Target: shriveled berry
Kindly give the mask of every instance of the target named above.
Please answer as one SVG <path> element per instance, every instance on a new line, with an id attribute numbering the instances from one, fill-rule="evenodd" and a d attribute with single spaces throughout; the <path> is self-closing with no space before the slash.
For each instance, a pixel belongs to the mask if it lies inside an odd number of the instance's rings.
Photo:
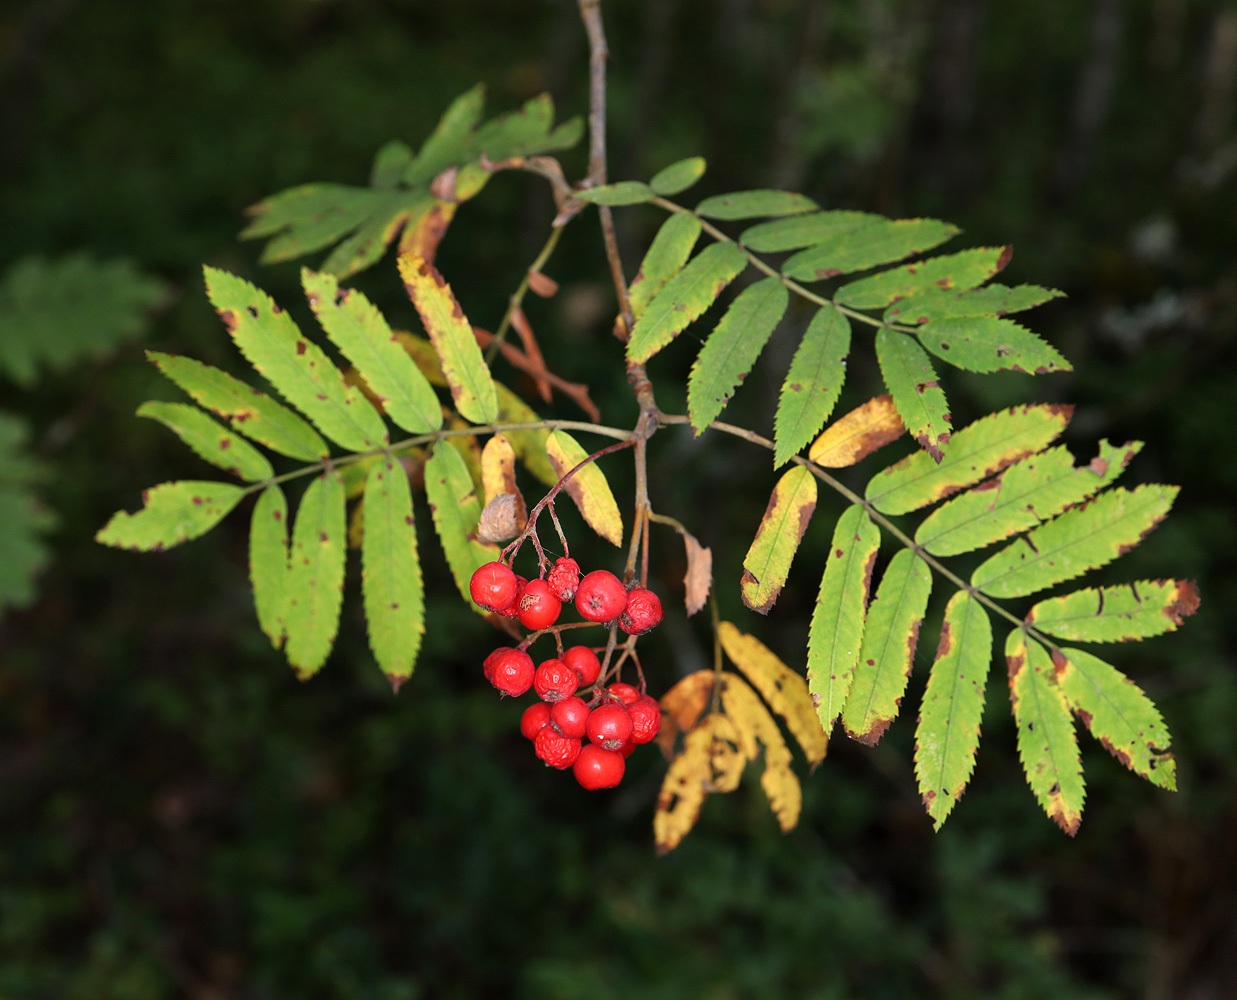
<path id="1" fill-rule="evenodd" d="M 590 741 L 608 750 L 617 750 L 630 738 L 632 731 L 632 720 L 623 704 L 607 703 L 596 708 L 589 715 L 586 726 L 586 732 Z"/>
<path id="2" fill-rule="evenodd" d="M 598 570 L 589 573 L 581 580 L 576 590 L 575 603 L 578 612 L 587 620 L 604 623 L 612 621 L 620 615 L 626 607 L 627 593 L 621 582 L 614 574 L 604 570 Z"/>
<path id="3" fill-rule="evenodd" d="M 561 658 L 564 663 L 578 674 L 580 681 L 580 687 L 586 687 L 595 683 L 600 673 L 600 661 L 595 653 L 590 648 L 583 646 L 576 646 L 568 648 L 563 654 Z"/>
<path id="4" fill-rule="evenodd" d="M 585 744 L 574 762 L 573 772 L 580 785 L 589 790 L 615 787 L 620 783 L 625 771 L 625 760 L 620 753 L 592 744 Z"/>
<path id="5" fill-rule="evenodd" d="M 616 682 L 609 685 L 606 690 L 613 697 L 618 699 L 626 706 L 630 706 L 640 699 L 641 695 L 639 691 L 632 685 L 622 682 Z"/>
<path id="6" fill-rule="evenodd" d="M 580 579 L 580 572 L 578 564 L 575 560 L 568 557 L 562 557 L 557 560 L 547 576 L 547 582 L 551 591 L 560 601 L 569 602 L 574 599 Z"/>
<path id="7" fill-rule="evenodd" d="M 517 593 L 515 598 L 510 605 L 498 612 L 501 616 L 512 618 L 518 618 L 519 612 L 519 599 L 528 583 L 528 581 L 525 577 L 516 575 L 517 587 Z"/>
<path id="8" fill-rule="evenodd" d="M 484 675 L 487 680 L 492 680 L 493 666 L 495 660 L 503 653 L 512 651 L 512 647 L 500 647 L 489 653 L 483 662 L 483 669 Z"/>
<path id="9" fill-rule="evenodd" d="M 564 737 L 580 739 L 586 735 L 588 717 L 591 711 L 580 697 L 570 696 L 549 707 L 549 721 Z"/>
<path id="10" fill-rule="evenodd" d="M 551 714 L 549 705 L 543 702 L 536 702 L 528 706 L 522 715 L 520 726 L 522 735 L 531 740 L 535 739 L 538 733 L 550 723 Z"/>
<path id="11" fill-rule="evenodd" d="M 512 649 L 503 652 L 495 658 L 491 666 L 491 683 L 504 694 L 515 696 L 522 695 L 531 687 L 535 673 L 535 667 L 531 657 L 523 651 Z"/>
<path id="12" fill-rule="evenodd" d="M 561 602 L 551 593 L 545 580 L 536 579 L 531 581 L 523 588 L 518 601 L 518 616 L 522 625 L 531 630 L 539 630 L 547 628 L 557 622 L 561 609 Z"/>
<path id="13" fill-rule="evenodd" d="M 631 742 L 637 744 L 644 744 L 652 741 L 659 733 L 661 726 L 661 709 L 659 703 L 651 698 L 643 697 L 636 702 L 628 706 L 628 712 L 632 719 L 633 727 L 631 738 Z"/>
<path id="14" fill-rule="evenodd" d="M 573 764 L 580 754 L 582 745 L 581 740 L 577 738 L 567 738 L 561 735 L 551 726 L 547 725 L 537 733 L 534 742 L 535 755 L 548 765 L 560 769 L 565 769 Z"/>
<path id="15" fill-rule="evenodd" d="M 499 562 L 492 562 L 483 565 L 476 570 L 470 579 L 470 594 L 474 602 L 485 610 L 498 612 L 508 607 L 515 601 L 518 591 L 517 577 L 511 569 Z"/>
<path id="16" fill-rule="evenodd" d="M 545 702 L 557 702 L 574 694 L 579 684 L 579 677 L 574 671 L 559 659 L 548 659 L 537 667 L 534 679 L 534 688 L 538 696 Z"/>
<path id="17" fill-rule="evenodd" d="M 645 588 L 637 587 L 628 592 L 625 608 L 619 618 L 619 626 L 626 634 L 637 635 L 645 634 L 663 620 L 663 610 L 659 598 L 651 591 Z"/>

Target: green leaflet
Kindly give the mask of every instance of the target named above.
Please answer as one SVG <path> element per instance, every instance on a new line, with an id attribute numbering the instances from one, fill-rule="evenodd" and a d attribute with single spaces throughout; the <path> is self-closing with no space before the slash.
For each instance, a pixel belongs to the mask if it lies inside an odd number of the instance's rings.
<path id="1" fill-rule="evenodd" d="M 937 463 L 942 461 L 944 447 L 951 435 L 948 402 L 936 379 L 936 374 L 927 355 L 911 337 L 881 327 L 876 334 L 877 357 L 884 381 L 909 432 Z"/>
<path id="2" fill-rule="evenodd" d="M 814 315 L 800 342 L 782 386 L 775 418 L 775 440 L 774 467 L 779 468 L 814 438 L 830 415 L 840 395 L 846 371 L 845 360 L 851 345 L 851 327 L 845 315 L 831 306 L 822 306 Z"/>
<path id="3" fill-rule="evenodd" d="M 1169 750 L 1171 738 L 1160 714 L 1153 703 L 1133 681 L 1102 660 L 1081 650 L 1063 648 L 1053 655 L 1057 683 L 1071 707 L 1079 716 L 1095 738 L 1127 767 L 1156 785 L 1176 791 L 1175 760 Z"/>
<path id="4" fill-rule="evenodd" d="M 285 654 L 301 680 L 307 679 L 319 670 L 330 653 L 338 628 L 342 598 L 346 550 L 345 498 L 342 477 L 334 471 L 318 475 L 309 485 L 302 497 L 295 517 L 287 580 L 287 598 L 284 608 L 286 635 Z"/>
<path id="5" fill-rule="evenodd" d="M 406 171 L 403 179 L 406 184 L 426 184 L 442 171 L 469 158 L 469 143 L 475 128 L 482 116 L 486 92 L 482 84 L 477 84 L 452 101 Z"/>
<path id="6" fill-rule="evenodd" d="M 978 287 L 1005 267 L 1012 253 L 1010 246 L 972 249 L 919 261 L 851 282 L 839 288 L 833 297 L 838 303 L 861 309 L 882 308 L 895 301 L 930 292 L 952 291 L 956 294 Z"/>
<path id="7" fill-rule="evenodd" d="M 577 116 L 552 129 L 554 106 L 549 93 L 542 93 L 528 100 L 518 110 L 506 113 L 490 120 L 477 129 L 469 158 L 478 159 L 483 155 L 495 162 L 518 156 L 527 156 L 569 148 L 575 145 L 583 135 L 583 121 Z"/>
<path id="8" fill-rule="evenodd" d="M 909 300 L 895 301 L 884 313 L 885 321 L 912 324 L 920 324 L 949 317 L 999 315 L 1027 310 L 1061 295 L 1059 291 L 1034 285 L 1022 285 L 1011 287 L 1000 284 L 992 284 L 959 294 L 955 290 L 922 291 Z"/>
<path id="9" fill-rule="evenodd" d="M 957 591 L 947 604 L 938 648 L 923 698 L 916 733 L 915 766 L 919 789 L 925 806 L 938 831 L 962 794 L 974 769 L 984 703 L 985 685 L 992 652 L 991 624 L 981 604 L 965 591 Z"/>
<path id="10" fill-rule="evenodd" d="M 958 233 L 957 227 L 945 222 L 929 219 L 889 220 L 878 218 L 827 242 L 807 248 L 792 256 L 783 267 L 784 274 L 799 280 L 816 281 L 896 261 L 939 245 Z"/>
<path id="11" fill-rule="evenodd" d="M 703 174 L 706 168 L 706 162 L 703 157 L 696 156 L 680 160 L 664 168 L 655 175 L 648 184 L 655 193 L 664 197 L 672 196 L 694 185 Z"/>
<path id="12" fill-rule="evenodd" d="M 147 350 L 147 356 L 161 372 L 203 407 L 230 420 L 232 426 L 251 439 L 281 454 L 308 461 L 314 461 L 328 454 L 328 446 L 307 422 L 275 400 L 231 375 L 193 359 Z"/>
<path id="13" fill-rule="evenodd" d="M 766 216 L 781 216 L 798 214 L 817 210 L 819 206 L 806 196 L 791 192 L 764 189 L 739 192 L 707 198 L 695 208 L 696 214 L 707 217 L 729 220 Z"/>
<path id="14" fill-rule="evenodd" d="M 668 344 L 684 329 L 711 306 L 723 290 L 746 266 L 747 258 L 735 243 L 719 242 L 708 246 L 667 282 L 651 301 L 635 324 L 628 344 L 627 355 L 630 361 L 643 363 Z"/>
<path id="15" fill-rule="evenodd" d="M 919 631 L 931 590 L 932 574 L 927 564 L 910 550 L 903 548 L 894 555 L 878 587 L 876 598 L 868 612 L 859 659 L 841 720 L 849 736 L 869 746 L 875 746 L 896 716 L 909 678 Z"/>
<path id="16" fill-rule="evenodd" d="M 510 442 L 517 456 L 537 478 L 548 486 L 553 486 L 559 478 L 546 454 L 546 441 L 550 433 L 544 428 L 520 431 L 506 430 L 502 432 Z M 516 423 L 536 422 L 542 418 L 502 383 L 495 383 L 498 405 L 498 421 Z"/>
<path id="17" fill-rule="evenodd" d="M 285 620 L 288 596 L 289 570 L 287 502 L 280 485 L 272 483 L 263 490 L 253 510 L 249 543 L 250 576 L 259 626 L 277 650 L 282 644 L 286 629 Z"/>
<path id="18" fill-rule="evenodd" d="M 1063 431 L 1072 413 L 1072 407 L 1051 404 L 1040 404 L 1017 407 L 991 414 L 973 422 L 953 435 L 948 452 L 938 464 L 923 454 L 913 454 L 873 476 L 866 489 L 866 498 L 884 513 L 894 515 L 916 510 L 994 474 L 1017 460 L 1040 450 Z"/>
<path id="19" fill-rule="evenodd" d="M 687 212 L 678 212 L 671 215 L 658 230 L 628 291 L 629 302 L 634 318 L 639 320 L 650 302 L 670 278 L 679 273 L 686 262 L 701 232 L 701 222 L 697 217 Z"/>
<path id="20" fill-rule="evenodd" d="M 392 140 L 382 146 L 375 155 L 371 170 L 370 187 L 386 190 L 394 189 L 403 177 L 405 172 L 411 164 L 413 157 L 410 147 L 402 141 Z"/>
<path id="21" fill-rule="evenodd" d="M 224 482 L 188 480 L 159 484 L 143 492 L 144 508 L 135 513 L 117 512 L 95 536 L 95 540 L 103 544 L 138 551 L 157 551 L 172 547 L 206 533 L 235 507 L 245 493 L 242 487 Z"/>
<path id="22" fill-rule="evenodd" d="M 361 292 L 352 289 L 340 290 L 334 277 L 302 269 L 301 278 L 310 305 L 327 334 L 381 400 L 387 415 L 403 429 L 416 433 L 442 428 L 442 407 L 432 387 L 394 336 L 384 317 Z"/>
<path id="23" fill-rule="evenodd" d="M 1022 629 L 1013 629 L 1009 635 L 1005 647 L 1012 707 L 1017 727 L 1018 752 L 1029 785 L 1044 811 L 1069 835 L 1075 835 L 1080 824 L 1085 795 L 1081 761 L 1074 728 L 1065 696 L 1054 680 L 1053 664 L 1046 650 L 1038 642 L 1028 642 Z"/>
<path id="24" fill-rule="evenodd" d="M 994 597 L 1010 597 L 1031 594 L 1108 563 L 1138 543 L 1168 512 L 1179 490 L 1176 486 L 1149 484 L 1130 490 L 1114 488 L 1083 507 L 1070 510 L 1013 542 L 980 565 L 971 577 L 972 585 Z"/>
<path id="25" fill-rule="evenodd" d="M 453 448 L 436 446 L 425 468 L 425 487 L 433 521 L 451 571 L 460 593 L 469 606 L 481 613 L 471 601 L 469 585 L 473 573 L 482 565 L 497 559 L 499 549 L 497 545 L 478 542 L 472 539 L 480 519 L 482 504 L 476 494 L 473 481 L 463 460 Z"/>
<path id="26" fill-rule="evenodd" d="M 365 529 L 362 544 L 362 588 L 370 645 L 379 666 L 396 687 L 412 673 L 424 631 L 424 598 L 414 522 L 412 500 L 407 475 L 398 461 L 390 459 L 371 468 L 366 482 L 363 503 Z"/>
<path id="27" fill-rule="evenodd" d="M 415 254 L 400 254 L 398 265 L 406 289 L 419 314 L 436 352 L 458 412 L 471 423 L 492 423 L 497 417 L 497 399 L 493 379 L 469 324 L 450 287 L 434 266 Z"/>
<path id="28" fill-rule="evenodd" d="M 575 197 L 590 203 L 609 206 L 623 206 L 646 203 L 656 196 L 656 192 L 645 183 L 636 181 L 621 181 L 594 188 L 575 192 Z"/>
<path id="29" fill-rule="evenodd" d="M 332 183 L 310 183 L 291 188 L 263 200 L 247 209 L 253 220 L 239 235 L 242 240 L 274 235 L 263 250 L 260 258 L 263 263 L 276 263 L 314 252 L 330 245 L 354 229 L 390 202 L 390 193 Z"/>
<path id="30" fill-rule="evenodd" d="M 55 523 L 52 514 L 40 501 L 34 487 L 43 477 L 43 470 L 28 451 L 29 428 L 25 422 L 11 415 L 0 413 L 0 612 L 8 607 L 25 605 L 35 598 L 35 577 L 48 561 L 48 551 L 42 536 Z"/>
<path id="31" fill-rule="evenodd" d="M 1133 442 L 1116 449 L 1105 440 L 1100 443 L 1100 455 L 1090 463 L 1076 468 L 1067 447 L 1060 446 L 1026 457 L 1011 465 L 997 477 L 945 503 L 921 522 L 914 539 L 934 555 L 951 555 L 974 550 L 1026 530 L 1095 494 L 1115 480 L 1141 448 L 1141 443 Z"/>
<path id="32" fill-rule="evenodd" d="M 262 290 L 227 272 L 208 267 L 204 269 L 208 296 L 246 360 L 330 439 L 354 452 L 380 448 L 388 442 L 386 426 L 378 414 L 360 392 L 344 385 L 342 375 L 319 347 L 303 337 L 289 315 L 278 307 Z"/>
<path id="33" fill-rule="evenodd" d="M 1026 617 L 1027 624 L 1057 638 L 1093 642 L 1130 641 L 1176 630 L 1184 618 L 1198 610 L 1199 597 L 1196 585 L 1188 580 L 1143 580 L 1132 583 L 1102 588 L 1088 588 L 1036 603 Z"/>
<path id="34" fill-rule="evenodd" d="M 741 592 L 744 603 L 753 610 L 766 615 L 775 602 L 787 578 L 790 566 L 817 503 L 817 488 L 814 476 L 805 466 L 798 465 L 781 477 L 772 494 L 753 541 L 744 559 Z"/>
<path id="35" fill-rule="evenodd" d="M 817 707 L 819 718 L 826 734 L 830 733 L 846 702 L 859 656 L 871 577 L 880 541 L 880 532 L 863 507 L 857 504 L 848 508 L 837 521 L 810 626 L 806 669 L 810 693 Z"/>
<path id="36" fill-rule="evenodd" d="M 161 422 L 179 436 L 201 458 L 247 481 L 259 481 L 271 478 L 274 473 L 269 461 L 244 439 L 226 429 L 200 410 L 187 404 L 150 401 L 141 405 L 136 412 L 138 416 L 147 417 Z"/>
<path id="37" fill-rule="evenodd" d="M 692 367 L 688 383 L 688 413 L 694 433 L 698 436 L 720 413 L 751 368 L 787 309 L 790 294 L 779 278 L 769 277 L 747 287 L 734 300 L 705 343 Z"/>
<path id="38" fill-rule="evenodd" d="M 762 223 L 749 227 L 740 235 L 740 242 L 757 252 L 778 252 L 806 247 L 834 240 L 844 234 L 881 220 L 880 216 L 865 212 L 836 210 L 794 216 Z"/>
<path id="39" fill-rule="evenodd" d="M 342 280 L 377 263 L 400 231 L 413 229 L 435 206 L 436 200 L 424 192 L 404 193 L 389 196 L 386 202 L 376 207 L 375 212 L 348 237 L 340 241 L 322 263 L 320 270 Z"/>
<path id="40" fill-rule="evenodd" d="M 578 469 L 565 484 L 563 488 L 576 505 L 585 521 L 599 536 L 617 546 L 622 545 L 623 527 L 622 518 L 607 479 L 595 461 Z M 589 453 L 569 434 L 561 429 L 549 434 L 546 440 L 546 453 L 556 472 L 555 482 L 570 473 L 587 458 Z"/>
<path id="41" fill-rule="evenodd" d="M 1072 370 L 1072 366 L 1062 355 L 1032 332 L 1010 320 L 993 317 L 960 317 L 935 320 L 915 330 L 919 340 L 928 350 L 957 367 L 970 371 L 986 373 L 1002 370 L 1012 370 L 1030 374 L 1040 374 Z"/>

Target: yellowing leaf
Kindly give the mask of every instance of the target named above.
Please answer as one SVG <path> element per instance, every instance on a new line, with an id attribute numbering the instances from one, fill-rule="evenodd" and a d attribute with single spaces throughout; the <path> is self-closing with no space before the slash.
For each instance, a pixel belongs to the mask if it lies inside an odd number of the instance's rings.
<path id="1" fill-rule="evenodd" d="M 622 544 L 623 527 L 621 516 L 607 480 L 595 462 L 591 462 L 574 473 L 563 487 L 575 503 L 584 519 L 599 536 L 617 546 Z M 588 457 L 588 453 L 567 433 L 561 430 L 550 433 L 546 442 L 546 453 L 560 478 L 564 477 Z"/>
<path id="2" fill-rule="evenodd" d="M 487 504 L 497 496 L 505 494 L 515 494 L 523 502 L 515 477 L 515 453 L 509 440 L 502 434 L 494 434 L 482 449 L 481 458 L 482 481 L 485 500 Z"/>
<path id="3" fill-rule="evenodd" d="M 841 468 L 855 464 L 881 447 L 895 440 L 905 432 L 905 427 L 890 395 L 882 395 L 869 400 L 840 418 L 826 428 L 811 446 L 808 457 L 818 465 L 831 468 Z"/>
<path id="4" fill-rule="evenodd" d="M 790 768 L 791 755 L 773 717 L 755 692 L 737 675 L 725 672 L 722 694 L 722 708 L 734 723 L 744 750 L 750 760 L 755 760 L 757 741 L 764 746 L 765 766 L 761 781 L 762 787 L 783 832 L 790 830 L 797 824 L 801 808 L 802 794 L 798 779 Z"/>
<path id="5" fill-rule="evenodd" d="M 775 488 L 744 561 L 744 571 L 741 582 L 741 596 L 749 608 L 764 614 L 772 607 L 788 576 L 790 565 L 816 505 L 817 489 L 814 477 L 806 467 L 798 465 L 782 476 Z"/>
<path id="6" fill-rule="evenodd" d="M 660 700 L 663 714 L 663 723 L 656 741 L 668 758 L 673 747 L 677 734 L 689 732 L 696 724 L 712 697 L 717 675 L 714 670 L 706 669 L 694 672 L 679 680 Z"/>
<path id="7" fill-rule="evenodd" d="M 661 788 L 654 818 L 654 837 L 658 854 L 664 854 L 676 847 L 695 824 L 706 795 L 711 791 L 732 791 L 738 784 L 746 759 L 736 748 L 737 735 L 732 722 L 722 714 L 711 714 L 687 735 L 682 753 L 672 761 Z"/>

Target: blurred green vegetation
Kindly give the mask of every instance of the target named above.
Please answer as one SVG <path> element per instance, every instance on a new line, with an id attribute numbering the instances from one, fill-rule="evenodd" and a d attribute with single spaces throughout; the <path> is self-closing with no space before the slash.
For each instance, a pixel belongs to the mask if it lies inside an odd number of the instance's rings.
<path id="1" fill-rule="evenodd" d="M 297 264 L 258 269 L 256 245 L 236 242 L 245 206 L 288 186 L 316 180 L 363 184 L 375 149 L 393 137 L 418 145 L 449 100 L 480 79 L 496 112 L 548 88 L 565 116 L 585 110 L 586 51 L 573 3 L 391 0 L 153 0 L 137 5 L 21 0 L 0 9 L 0 271 L 30 254 L 126 257 L 176 290 L 140 343 L 27 386 L 0 380 L 0 407 L 27 422 L 44 507 L 55 515 L 51 560 L 31 606 L 0 618 L 0 998 L 577 998 L 1215 998 L 1237 994 L 1236 681 L 1232 641 L 1237 344 L 1237 14 L 1220 0 L 1076 3 L 878 0 L 609 1 L 612 177 L 644 177 L 678 157 L 700 153 L 711 163 L 699 194 L 770 184 L 804 191 L 826 205 L 947 218 L 964 226 L 966 245 L 1015 244 L 1008 280 L 1055 285 L 1070 295 L 1032 314 L 1031 323 L 1069 356 L 1077 373 L 1040 379 L 947 377 L 957 423 L 1014 400 L 1066 399 L 1079 406 L 1068 440 L 1085 459 L 1100 436 L 1149 442 L 1128 475 L 1185 486 L 1174 515 L 1105 579 L 1187 574 L 1199 580 L 1204 606 L 1179 634 L 1107 651 L 1158 701 L 1174 734 L 1182 790 L 1173 796 L 1137 780 L 1083 736 L 1090 796 L 1081 834 L 1071 842 L 1041 815 L 1021 778 L 1002 678 L 993 670 L 977 776 L 941 833 L 934 835 L 913 787 L 911 715 L 936 637 L 923 636 L 906 713 L 874 752 L 839 739 L 806 788 L 801 826 L 783 837 L 754 789 L 708 801 L 699 828 L 668 858 L 653 858 L 649 818 L 663 768 L 652 752 L 637 755 L 622 791 L 592 796 L 536 761 L 516 731 L 517 707 L 494 699 L 477 666 L 493 638 L 460 603 L 425 533 L 432 621 L 415 678 L 394 698 L 368 657 L 358 603 L 348 601 L 340 642 L 323 675 L 302 686 L 259 634 L 248 598 L 243 517 L 174 552 L 144 558 L 95 546 L 92 533 L 150 483 L 204 471 L 170 433 L 131 414 L 142 399 L 175 397 L 140 354 L 149 345 L 235 369 L 230 346 L 200 289 L 200 264 L 224 266 L 295 302 Z M 652 499 L 715 547 L 721 611 L 799 663 L 831 512 L 823 502 L 780 603 L 766 622 L 743 610 L 732 582 L 771 485 L 765 453 L 665 430 L 652 443 Z M 539 181 L 503 174 L 459 213 L 438 258 L 475 324 L 492 325 L 543 238 L 554 208 Z M 588 384 L 613 424 L 634 414 L 606 328 L 611 305 L 594 221 L 573 223 L 548 269 L 564 291 L 527 309 L 559 373 Z M 643 660 L 656 690 L 706 661 L 704 624 L 671 615 Z M 726 417 L 765 427 L 794 339 L 779 334 Z M 662 408 L 681 411 L 688 350 L 659 355 L 652 368 Z M 358 282 L 398 322 L 411 314 L 389 259 Z M 660 216 L 644 209 L 619 214 L 629 269 Z M 663 593 L 677 594 L 679 542 L 666 535 L 654 560 Z M 871 363 L 856 361 L 843 407 L 871 393 Z M 583 173 L 584 152 L 563 155 L 569 176 Z"/>

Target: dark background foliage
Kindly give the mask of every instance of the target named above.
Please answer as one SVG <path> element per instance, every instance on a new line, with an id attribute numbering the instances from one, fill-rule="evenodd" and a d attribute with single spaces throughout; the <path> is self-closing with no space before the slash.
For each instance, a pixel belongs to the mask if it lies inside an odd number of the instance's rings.
<path id="1" fill-rule="evenodd" d="M 348 601 L 339 646 L 321 676 L 301 685 L 256 630 L 246 579 L 244 516 L 174 553 L 140 557 L 95 546 L 93 531 L 150 483 L 207 472 L 166 430 L 131 415 L 142 399 L 176 397 L 141 358 L 147 345 L 234 367 L 233 350 L 200 290 L 203 261 L 248 275 L 285 303 L 296 300 L 296 265 L 258 268 L 256 245 L 235 242 L 245 205 L 311 179 L 364 184 L 373 151 L 391 137 L 418 144 L 451 98 L 482 79 L 495 112 L 548 88 L 565 114 L 584 110 L 586 53 L 574 6 L 566 0 L 228 0 L 123 4 L 71 0 L 9 0 L 0 12 L 0 269 L 30 253 L 128 256 L 176 288 L 139 344 L 24 389 L 0 380 L 4 408 L 29 420 L 57 527 L 36 603 L 0 618 L 0 997 L 102 998 L 727 997 L 1225 998 L 1237 995 L 1236 684 L 1229 627 L 1233 602 L 1237 276 L 1237 14 L 1220 0 L 1090 0 L 1084 3 L 874 0 L 641 0 L 609 4 L 612 177 L 638 177 L 695 152 L 711 163 L 699 194 L 766 185 L 803 190 L 825 205 L 955 220 L 967 245 L 1015 244 L 1008 280 L 1050 284 L 1069 293 L 1031 319 L 1076 365 L 1073 376 L 945 377 L 958 422 L 1016 400 L 1072 400 L 1078 408 L 1068 441 L 1086 458 L 1100 437 L 1149 442 L 1129 476 L 1185 486 L 1171 520 L 1104 577 L 1194 576 L 1204 608 L 1179 634 L 1110 651 L 1160 705 L 1174 734 L 1182 791 L 1166 794 L 1134 778 L 1084 736 L 1090 802 L 1079 838 L 1068 841 L 1038 810 L 1021 777 L 1001 674 L 994 668 L 976 780 L 941 833 L 933 834 L 913 786 L 913 715 L 934 639 L 924 637 L 903 718 L 874 752 L 840 739 L 806 787 L 803 822 L 783 837 L 754 788 L 708 801 L 699 828 L 668 858 L 653 858 L 649 825 L 662 765 L 652 751 L 637 755 L 622 791 L 592 795 L 539 765 L 516 732 L 517 706 L 494 699 L 478 667 L 493 636 L 459 603 L 427 531 L 423 536 L 432 622 L 415 678 L 394 698 L 368 655 L 357 601 Z M 798 664 L 830 518 L 823 502 L 785 594 L 767 621 L 737 602 L 737 565 L 772 485 L 765 453 L 668 429 L 653 442 L 653 500 L 718 549 L 721 610 Z M 537 180 L 505 174 L 459 213 L 438 261 L 477 324 L 493 326 L 553 211 Z M 589 383 L 612 423 L 634 414 L 605 321 L 613 310 L 593 217 L 575 222 L 549 269 L 564 291 L 529 310 L 558 372 Z M 656 691 L 706 661 L 705 625 L 672 614 L 645 658 Z M 732 417 L 765 429 L 794 336 L 783 330 L 733 404 Z M 680 344 L 653 363 L 663 408 L 680 411 L 690 349 Z M 389 259 L 360 281 L 399 324 L 413 321 Z M 659 217 L 643 208 L 621 214 L 629 272 Z M 683 566 L 674 536 L 658 536 L 657 588 L 675 596 Z M 872 364 L 856 360 L 845 405 L 875 391 Z M 569 174 L 583 174 L 583 151 L 564 155 Z"/>

